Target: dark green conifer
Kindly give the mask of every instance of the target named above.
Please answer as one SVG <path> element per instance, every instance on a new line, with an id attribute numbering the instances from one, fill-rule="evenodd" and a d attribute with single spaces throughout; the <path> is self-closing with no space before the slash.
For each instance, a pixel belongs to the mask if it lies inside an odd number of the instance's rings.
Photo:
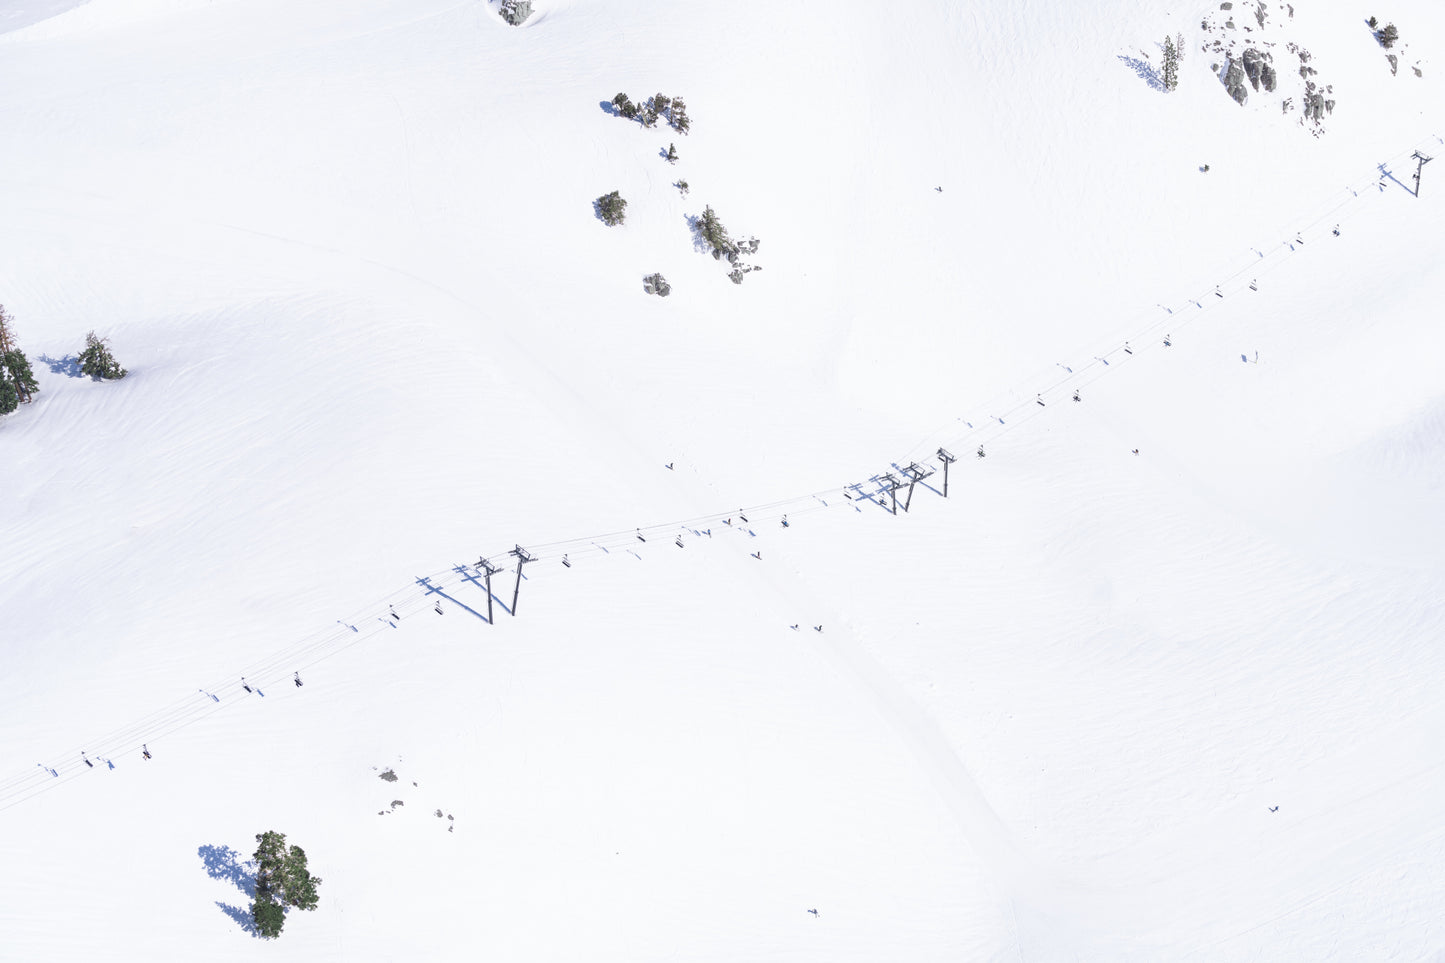
<path id="1" fill-rule="evenodd" d="M 618 191 L 613 191 L 596 199 L 594 207 L 597 214 L 608 226 L 615 226 L 623 223 L 625 219 L 625 210 L 628 202 L 623 199 Z"/>
<path id="2" fill-rule="evenodd" d="M 296 846 L 286 847 L 284 834 L 270 831 L 256 836 L 258 844 L 254 857 L 258 865 L 255 890 L 256 900 L 252 907 L 252 914 L 258 933 L 270 939 L 278 936 L 284 923 L 285 907 L 289 905 L 305 910 L 315 910 L 319 900 L 317 889 L 323 880 L 310 875 L 304 850 Z"/>
<path id="3" fill-rule="evenodd" d="M 38 386 L 27 358 L 17 345 L 12 326 L 13 319 L 6 313 L 4 307 L 0 304 L 0 380 L 10 386 L 0 396 L 0 414 L 12 411 L 20 404 L 29 402 L 38 390 Z"/>
<path id="4" fill-rule="evenodd" d="M 92 331 L 86 335 L 86 348 L 78 355 L 82 373 L 96 379 L 117 379 L 125 377 L 127 372 L 114 358 L 108 347 L 108 339 L 99 337 Z"/>

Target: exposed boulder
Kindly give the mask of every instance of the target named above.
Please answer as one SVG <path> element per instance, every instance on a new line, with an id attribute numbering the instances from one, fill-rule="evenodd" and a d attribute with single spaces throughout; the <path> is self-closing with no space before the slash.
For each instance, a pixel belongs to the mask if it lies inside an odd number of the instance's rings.
<path id="1" fill-rule="evenodd" d="M 518 26 L 532 15 L 532 0 L 502 0 L 501 4 L 500 15 L 509 25 Z"/>
<path id="2" fill-rule="evenodd" d="M 671 288 L 670 284 L 666 281 L 660 273 L 655 273 L 644 278 L 644 289 L 646 293 L 658 295 L 662 297 L 666 297 L 670 295 Z"/>
<path id="3" fill-rule="evenodd" d="M 1246 74 L 1240 61 L 1230 58 L 1223 82 L 1229 95 L 1242 106 L 1246 103 L 1248 95 L 1248 88 L 1246 84 Z"/>
<path id="4" fill-rule="evenodd" d="M 1264 62 L 1263 56 L 1253 48 L 1246 48 L 1243 53 L 1241 60 L 1244 71 L 1254 90 L 1258 93 L 1261 85 L 1261 68 Z"/>

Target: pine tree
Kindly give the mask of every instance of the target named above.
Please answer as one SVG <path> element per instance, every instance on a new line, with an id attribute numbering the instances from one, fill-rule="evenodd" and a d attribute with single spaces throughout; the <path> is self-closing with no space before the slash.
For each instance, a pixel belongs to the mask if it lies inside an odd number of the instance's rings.
<path id="1" fill-rule="evenodd" d="M 737 249 L 720 220 L 710 206 L 705 206 L 704 212 L 697 221 L 696 228 L 700 236 L 716 255 Z"/>
<path id="2" fill-rule="evenodd" d="M 671 163 L 675 163 L 678 159 L 678 155 L 676 149 L 675 144 L 670 143 L 666 155 L 666 159 Z"/>
<path id="3" fill-rule="evenodd" d="M 1392 48 L 1398 39 L 1398 29 L 1392 22 L 1380 31 L 1379 37 L 1379 41 L 1386 50 Z"/>
<path id="4" fill-rule="evenodd" d="M 670 102 L 669 119 L 670 124 L 681 134 L 686 134 L 690 128 L 690 120 L 686 113 L 686 105 L 681 97 L 673 97 Z"/>
<path id="5" fill-rule="evenodd" d="M 619 191 L 613 191 L 596 199 L 594 205 L 597 213 L 604 223 L 610 226 L 615 226 L 621 224 L 625 221 L 625 210 L 628 202 L 621 197 Z"/>
<path id="6" fill-rule="evenodd" d="M 315 910 L 319 899 L 317 888 L 322 881 L 318 878 L 310 875 L 308 870 L 306 855 L 300 847 L 292 846 L 286 856 L 283 867 L 285 902 L 302 910 Z"/>
<path id="7" fill-rule="evenodd" d="M 1166 35 L 1163 46 L 1163 83 L 1166 91 L 1172 91 L 1176 89 L 1178 81 L 1178 72 L 1179 50 L 1173 38 Z"/>
<path id="8" fill-rule="evenodd" d="M 86 346 L 79 356 L 80 367 L 83 374 L 99 379 L 118 379 L 126 376 L 127 371 L 119 365 L 110 352 L 107 339 L 98 337 L 93 330 L 86 335 Z"/>
<path id="9" fill-rule="evenodd" d="M 252 907 L 252 918 L 258 934 L 265 938 L 278 938 L 284 926 L 285 914 L 284 908 L 268 898 L 258 897 Z"/>
<path id="10" fill-rule="evenodd" d="M 278 936 L 284 924 L 285 907 L 289 905 L 305 910 L 315 910 L 319 900 L 317 889 L 323 880 L 310 875 L 304 850 L 296 846 L 287 847 L 284 834 L 270 831 L 256 836 L 258 847 L 254 855 L 258 868 L 256 878 L 256 899 L 251 913 L 259 934 L 269 938 Z"/>
<path id="11" fill-rule="evenodd" d="M 625 118 L 630 119 L 636 118 L 638 114 L 638 109 L 636 105 L 632 103 L 625 92 L 619 92 L 612 100 L 613 105 L 617 108 L 619 114 Z"/>
<path id="12" fill-rule="evenodd" d="M 14 406 L 31 401 L 34 393 L 38 391 L 38 386 L 26 356 L 19 349 L 15 339 L 12 324 L 13 320 L 0 304 L 0 377 L 9 385 L 9 389 L 0 396 L 0 413 L 14 410 Z M 13 406 L 5 409 L 4 405 L 11 404 L 13 399 Z"/>

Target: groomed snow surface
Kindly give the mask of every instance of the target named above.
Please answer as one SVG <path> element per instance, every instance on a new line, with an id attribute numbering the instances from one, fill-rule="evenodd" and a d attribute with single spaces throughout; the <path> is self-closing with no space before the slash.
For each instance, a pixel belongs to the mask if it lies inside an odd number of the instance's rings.
<path id="1" fill-rule="evenodd" d="M 1445 153 L 1437 68 L 1445 12 L 1428 0 L 1371 10 L 1342 0 L 1297 0 L 1287 32 L 1311 51 L 1338 104 L 1319 138 L 1271 105 L 1230 102 L 1198 46 L 1204 5 L 1158 0 L 1082 4 L 544 0 L 520 29 L 479 0 L 3 0 L 0 4 L 0 291 L 42 391 L 0 424 L 0 952 L 4 960 L 1423 960 L 1445 955 L 1445 337 L 1440 326 L 1445 168 L 1426 167 L 1417 199 L 1410 152 Z M 245 928 L 254 835 L 273 828 L 306 849 L 322 901 L 265 944 Z M 761 247 L 741 287 L 694 244 L 687 223 L 706 206 Z M 646 130 L 603 109 L 615 92 L 685 96 L 693 131 Z M 1179 90 L 1160 94 L 1123 62 L 1178 30 L 1187 40 Z M 74 359 L 89 329 L 107 337 L 130 377 L 106 384 L 76 376 Z M 1393 20 L 1425 71 L 1392 76 L 1363 19 Z M 896 516 L 875 477 L 937 462 L 940 446 L 959 460 L 922 481 Z M 630 203 L 624 226 L 603 226 L 591 201 L 615 189 Z M 493 560 L 494 626 L 473 562 Z M 512 609 L 517 544 L 534 554 Z M 656 270 L 674 286 L 667 300 L 641 291 Z"/>

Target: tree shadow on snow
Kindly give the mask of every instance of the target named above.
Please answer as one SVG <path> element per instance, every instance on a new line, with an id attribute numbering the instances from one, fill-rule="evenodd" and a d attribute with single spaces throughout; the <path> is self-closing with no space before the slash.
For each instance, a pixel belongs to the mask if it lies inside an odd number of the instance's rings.
<path id="1" fill-rule="evenodd" d="M 256 880 L 254 865 L 249 861 L 243 860 L 240 853 L 228 846 L 201 845 L 198 849 L 198 855 L 203 861 L 207 874 L 210 878 L 230 882 L 248 899 L 254 900 Z M 215 900 L 217 907 L 237 923 L 246 932 L 257 935 L 250 910 Z"/>
<path id="2" fill-rule="evenodd" d="M 702 216 L 685 214 L 684 218 L 692 239 L 694 252 L 711 253 L 713 249 L 703 235 L 701 230 Z"/>
<path id="3" fill-rule="evenodd" d="M 37 357 L 42 363 L 46 364 L 51 372 L 64 375 L 73 378 L 81 378 L 85 377 L 81 370 L 81 366 L 76 356 L 68 355 L 58 359 L 42 354 Z"/>
<path id="4" fill-rule="evenodd" d="M 259 938 L 251 912 L 247 909 L 235 906 L 219 901 L 215 901 L 218 908 L 240 926 L 242 930 L 255 937 Z"/>
<path id="5" fill-rule="evenodd" d="M 1117 58 L 1131 68 L 1140 79 L 1144 80 L 1149 87 L 1162 93 L 1165 89 L 1162 79 L 1154 66 L 1145 60 L 1120 54 Z"/>

